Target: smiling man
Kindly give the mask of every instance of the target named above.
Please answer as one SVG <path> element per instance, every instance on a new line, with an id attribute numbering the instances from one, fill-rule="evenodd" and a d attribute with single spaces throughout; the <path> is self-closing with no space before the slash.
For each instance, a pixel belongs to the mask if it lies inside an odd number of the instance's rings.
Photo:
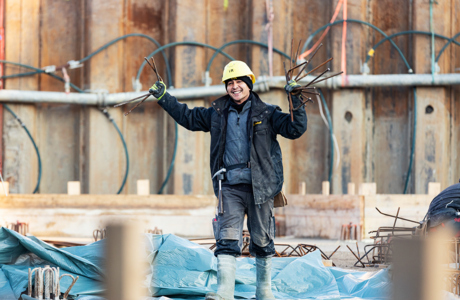
<path id="1" fill-rule="evenodd" d="M 295 121 L 291 121 L 290 114 L 282 113 L 280 107 L 264 103 L 253 90 L 255 76 L 247 64 L 241 61 L 232 61 L 224 67 L 222 81 L 226 86 L 227 95 L 215 100 L 210 108 L 199 107 L 191 109 L 166 92 L 166 85 L 162 82 L 157 82 L 150 88 L 150 93 L 159 100 L 158 102 L 174 119 L 180 125 L 190 130 L 211 132 L 210 165 L 214 191 L 219 200 L 218 212 L 213 221 L 213 226 L 216 243 L 215 255 L 218 261 L 217 270 L 217 291 L 206 294 L 206 299 L 234 299 L 236 257 L 241 255 L 243 241 L 242 236 L 244 218 L 247 214 L 247 225 L 250 235 L 249 251 L 256 259 L 256 299 L 262 300 L 275 299 L 271 290 L 271 258 L 275 253 L 274 238 L 275 234 L 274 197 L 281 192 L 284 179 L 281 150 L 277 138 L 277 134 L 289 139 L 298 139 L 307 130 L 307 118 L 304 106 L 293 112 Z M 293 81 L 284 87 L 287 93 L 291 93 L 294 107 L 300 106 L 302 103 L 301 94 L 294 89 L 300 85 Z"/>

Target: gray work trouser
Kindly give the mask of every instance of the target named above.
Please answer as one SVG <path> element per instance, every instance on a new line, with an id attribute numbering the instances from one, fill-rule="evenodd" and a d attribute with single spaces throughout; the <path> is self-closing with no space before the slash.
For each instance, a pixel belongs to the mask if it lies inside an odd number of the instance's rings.
<path id="1" fill-rule="evenodd" d="M 251 255 L 257 257 L 272 257 L 275 253 L 274 240 L 275 232 L 275 223 L 273 202 L 273 198 L 261 205 L 255 205 L 254 200 L 253 193 L 232 189 L 230 185 L 222 188 L 224 213 L 218 216 L 213 221 L 213 227 L 216 240 L 216 245 L 215 256 L 222 254 L 232 255 L 237 257 L 241 255 L 243 243 L 242 236 L 244 217 L 247 213 L 247 225 L 250 235 L 250 241 L 249 250 Z"/>

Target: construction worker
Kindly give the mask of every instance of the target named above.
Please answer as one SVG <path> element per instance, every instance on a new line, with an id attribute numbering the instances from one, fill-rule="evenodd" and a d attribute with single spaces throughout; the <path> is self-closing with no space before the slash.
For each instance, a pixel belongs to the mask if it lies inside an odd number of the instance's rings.
<path id="1" fill-rule="evenodd" d="M 275 231 L 274 208 L 274 198 L 281 190 L 284 182 L 281 149 L 276 138 L 278 134 L 289 139 L 298 139 L 307 130 L 307 118 L 304 106 L 293 112 L 295 120 L 291 121 L 291 114 L 283 113 L 279 107 L 264 103 L 253 90 L 255 76 L 247 64 L 241 61 L 232 61 L 224 67 L 222 81 L 226 86 L 227 95 L 215 100 L 209 108 L 199 107 L 191 109 L 166 92 L 166 85 L 158 80 L 150 89 L 150 93 L 158 99 L 158 104 L 169 113 L 177 123 L 189 130 L 211 132 L 210 163 L 213 185 L 216 196 L 221 195 L 218 213 L 213 221 L 214 234 L 216 239 L 216 248 L 214 254 L 218 259 L 217 274 L 217 293 L 208 293 L 205 299 L 234 299 L 236 257 L 241 256 L 244 217 L 247 213 L 247 225 L 250 235 L 249 251 L 256 259 L 257 286 L 256 291 L 256 299 L 275 299 L 271 290 L 271 258 L 275 253 L 274 239 Z M 301 86 L 292 80 L 284 89 L 291 94 L 294 107 L 301 105 L 300 93 L 296 93 L 294 89 Z"/>

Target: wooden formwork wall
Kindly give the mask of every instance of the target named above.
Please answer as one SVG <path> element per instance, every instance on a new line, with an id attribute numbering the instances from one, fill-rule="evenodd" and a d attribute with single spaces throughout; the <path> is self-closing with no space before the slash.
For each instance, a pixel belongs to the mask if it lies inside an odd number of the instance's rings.
<path id="1" fill-rule="evenodd" d="M 229 41 L 245 39 L 268 43 L 266 0 L 242 0 L 224 1 L 202 0 L 141 0 L 71 1 L 49 0 L 36 1 L 5 0 L 5 25 L 6 59 L 38 67 L 63 64 L 70 60 L 79 60 L 113 39 L 128 33 L 141 33 L 154 37 L 161 45 L 179 41 L 196 41 L 218 47 Z M 324 90 L 340 148 L 341 161 L 332 178 L 332 193 L 346 193 L 347 183 L 377 182 L 378 193 L 402 193 L 409 163 L 414 113 L 413 89 L 408 87 Z M 10 106 L 28 127 L 36 141 L 42 157 L 43 170 L 40 193 L 65 193 L 67 181 L 81 180 L 83 193 L 100 194 L 115 193 L 121 184 L 125 169 L 125 160 L 122 145 L 112 124 L 96 108 L 83 106 L 38 104 Z M 432 88 L 415 88 L 418 99 L 415 157 L 409 189 L 413 193 L 426 193 L 427 182 L 440 181 L 444 188 L 458 181 L 460 174 L 460 87 L 447 86 Z M 127 140 L 130 157 L 130 172 L 124 194 L 136 193 L 136 179 L 150 179 L 152 193 L 159 189 L 168 169 L 174 144 L 174 124 L 156 103 L 151 102 L 143 105 L 127 117 L 123 117 L 121 109 L 108 108 Z M 144 38 L 130 37 L 108 48 L 84 63 L 84 68 L 68 71 L 72 83 L 86 90 L 114 93 L 133 90 L 132 80 L 144 58 L 158 47 Z M 307 182 L 307 193 L 320 193 L 322 180 L 327 180 L 330 161 L 328 131 L 322 120 L 316 103 L 308 105 L 308 132 L 297 141 L 282 141 L 287 192 L 296 193 L 300 182 Z M 273 46 L 289 54 L 292 37 L 304 40 L 313 32 L 330 21 L 339 0 L 284 0 L 274 1 Z M 429 0 L 348 0 L 348 18 L 369 22 L 389 34 L 409 30 L 429 31 Z M 179 145 L 174 172 L 165 192 L 179 194 L 212 194 L 209 171 L 209 135 L 204 133 L 191 133 L 179 128 Z M 3 111 L 3 173 L 13 193 L 31 193 L 37 181 L 37 160 L 32 146 L 22 129 L 9 113 Z M 179 46 L 165 50 L 172 67 L 174 88 L 202 86 L 206 65 L 214 52 L 200 47 Z M 383 37 L 365 24 L 348 23 L 346 46 L 347 74 L 360 74 L 367 51 Z M 430 36 L 406 35 L 394 39 L 416 74 L 430 73 Z M 460 0 L 447 0 L 434 3 L 434 31 L 449 38 L 460 31 Z M 408 71 L 397 52 L 386 42 L 379 47 L 369 64 L 371 74 L 400 74 Z M 257 76 L 268 73 L 267 49 L 241 44 L 230 46 L 224 50 L 236 59 L 247 61 Z M 6 80 L 5 89 L 41 91 L 63 91 L 64 84 L 42 74 L 23 78 Z M 315 62 L 321 62 L 333 55 L 332 70 L 341 70 L 342 26 L 334 26 L 324 40 L 324 50 L 317 55 Z M 460 72 L 460 46 L 449 46 L 439 61 L 440 73 Z M 223 66 L 229 61 L 219 54 L 209 70 L 214 84 L 219 84 Z M 261 96 L 266 100 L 287 108 L 283 91 L 276 90 Z M 140 77 L 144 91 L 156 80 L 151 71 L 146 67 Z M 284 58 L 274 53 L 274 75 L 282 75 Z M 208 106 L 212 98 L 188 101 L 190 106 Z M 25 71 L 15 66 L 5 65 L 6 75 Z M 156 59 L 165 78 L 165 64 L 159 54 Z M 437 52 L 447 41 L 436 38 L 435 48 Z M 428 115 L 426 109 L 430 105 L 435 109 Z"/>

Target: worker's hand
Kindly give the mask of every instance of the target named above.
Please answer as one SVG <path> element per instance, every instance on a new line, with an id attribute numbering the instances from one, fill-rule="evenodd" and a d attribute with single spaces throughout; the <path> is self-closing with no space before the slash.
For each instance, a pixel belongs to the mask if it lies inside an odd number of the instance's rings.
<path id="1" fill-rule="evenodd" d="M 159 100 L 163 97 L 166 92 L 166 87 L 163 81 L 158 81 L 149 89 L 149 93 Z"/>
<path id="2" fill-rule="evenodd" d="M 299 84 L 294 80 L 290 80 L 287 85 L 284 86 L 284 90 L 285 89 L 287 93 L 292 93 L 290 94 L 296 95 L 300 93 L 301 92 L 300 90 L 296 91 L 293 90 L 297 88 L 302 86 Z"/>

